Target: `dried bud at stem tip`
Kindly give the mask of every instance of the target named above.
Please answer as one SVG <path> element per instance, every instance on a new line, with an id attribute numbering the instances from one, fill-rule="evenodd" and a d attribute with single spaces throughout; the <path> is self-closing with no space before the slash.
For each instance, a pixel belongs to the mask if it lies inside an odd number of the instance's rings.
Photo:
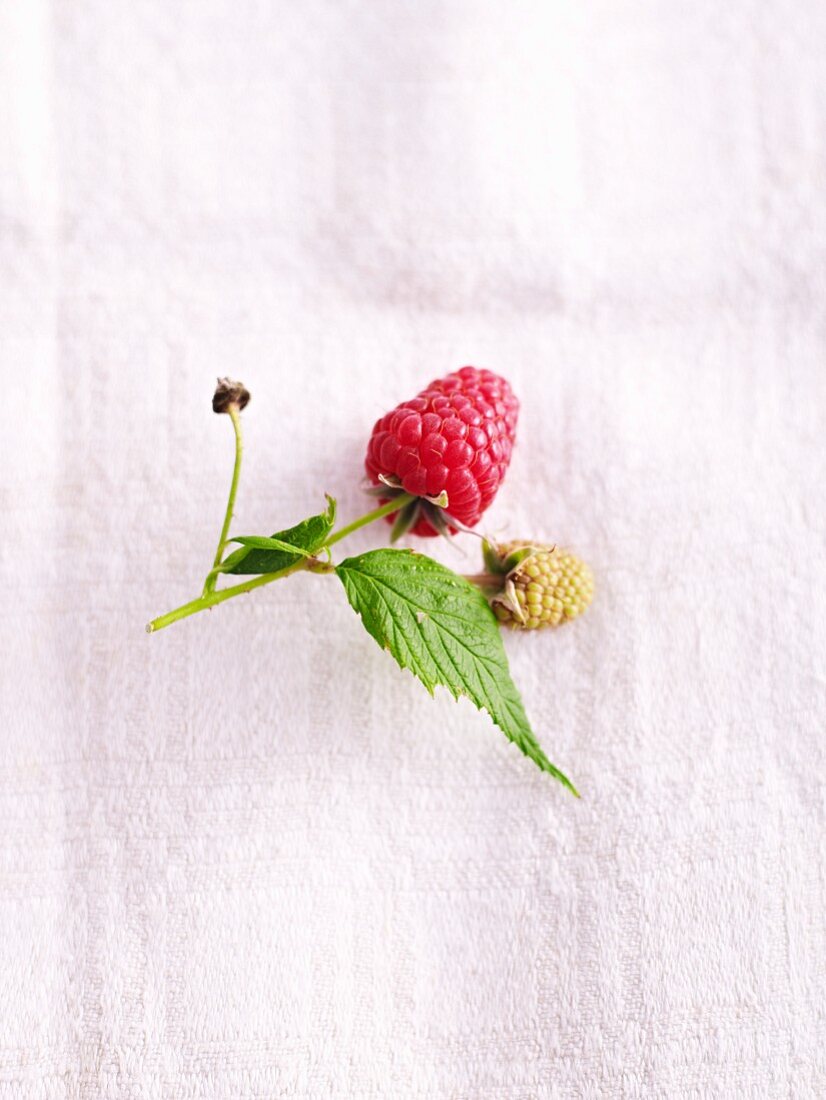
<path id="1" fill-rule="evenodd" d="M 232 380 L 227 377 L 217 379 L 217 384 L 212 403 L 213 412 L 217 414 L 227 413 L 233 405 L 239 412 L 245 408 L 250 400 L 250 393 L 241 382 Z"/>

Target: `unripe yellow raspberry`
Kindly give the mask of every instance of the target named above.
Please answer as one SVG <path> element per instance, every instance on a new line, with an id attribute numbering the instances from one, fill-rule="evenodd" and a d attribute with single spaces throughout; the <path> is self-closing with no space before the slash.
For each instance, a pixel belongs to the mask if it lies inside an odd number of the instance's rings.
<path id="1" fill-rule="evenodd" d="M 531 550 L 502 579 L 502 591 L 492 598 L 491 606 L 501 624 L 514 629 L 532 630 L 557 625 L 575 618 L 585 611 L 593 599 L 594 589 L 593 575 L 588 565 L 569 552 L 555 547 L 516 541 L 496 548 L 501 561 L 505 561 L 509 556 L 529 546 Z"/>

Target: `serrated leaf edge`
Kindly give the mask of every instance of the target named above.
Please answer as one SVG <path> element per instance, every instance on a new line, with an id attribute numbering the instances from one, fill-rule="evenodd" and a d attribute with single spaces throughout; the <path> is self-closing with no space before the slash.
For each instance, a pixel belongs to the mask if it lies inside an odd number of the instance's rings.
<path id="1" fill-rule="evenodd" d="M 442 660 L 437 660 L 432 650 L 431 640 L 426 637 L 422 628 L 425 621 L 432 621 L 432 613 L 400 593 L 385 581 L 356 569 L 353 565 L 370 555 L 360 555 L 355 558 L 347 559 L 336 567 L 336 572 L 343 583 L 349 599 L 352 583 L 347 580 L 348 569 L 370 583 L 386 611 L 382 618 L 389 621 L 393 639 L 403 638 L 406 658 L 401 657 L 401 647 L 396 644 L 396 653 L 391 648 L 386 629 L 381 639 L 376 636 L 365 621 L 363 613 L 360 609 L 358 615 L 367 631 L 381 647 L 390 651 L 399 667 L 408 671 L 420 681 L 432 697 L 436 687 L 444 687 L 455 700 L 461 696 L 467 698 L 477 710 L 484 712 L 503 734 L 540 768 L 558 780 L 579 799 L 579 793 L 571 781 L 548 759 L 532 731 L 508 667 L 507 656 L 503 651 L 508 682 L 517 697 L 513 698 L 498 685 L 496 673 L 487 665 L 487 659 L 472 649 L 466 641 L 442 624 L 440 628 L 471 656 L 473 665 L 483 668 L 495 691 L 485 691 L 479 674 L 479 695 L 494 695 L 499 697 L 516 730 L 523 729 L 527 731 L 518 736 L 503 726 L 485 704 L 478 703 L 462 686 L 454 684 L 451 677 L 445 675 Z M 381 594 L 381 584 L 404 604 L 417 608 L 413 618 L 445 683 L 433 680 L 421 666 L 407 641 L 399 632 L 399 628 L 386 600 Z M 455 573 L 458 588 L 467 587 L 482 602 L 477 605 L 489 615 L 498 632 L 498 624 L 481 592 Z M 448 658 L 455 674 L 461 680 L 462 676 L 453 659 L 436 633 L 442 651 Z M 453 612 L 440 610 L 438 614 L 461 619 Z M 399 550 L 390 552 L 414 555 L 412 550 Z"/>

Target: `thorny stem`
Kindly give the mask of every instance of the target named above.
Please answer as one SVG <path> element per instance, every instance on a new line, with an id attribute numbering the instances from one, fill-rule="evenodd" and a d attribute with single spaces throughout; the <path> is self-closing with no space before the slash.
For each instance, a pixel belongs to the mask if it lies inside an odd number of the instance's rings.
<path id="1" fill-rule="evenodd" d="M 233 472 L 226 509 L 224 520 L 213 564 L 213 568 L 205 579 L 202 595 L 205 596 L 214 591 L 217 579 L 217 569 L 220 565 L 227 542 L 234 509 L 235 500 L 237 492 L 243 454 L 243 444 L 240 411 L 236 404 L 231 404 L 227 410 L 232 422 L 235 438 L 235 456 Z"/>
<path id="2" fill-rule="evenodd" d="M 219 574 L 217 569 L 227 537 L 237 485 L 241 451 L 239 417 L 230 410 L 236 430 L 237 447 L 236 454 L 236 463 L 226 516 L 215 564 L 207 579 L 213 585 L 209 589 L 205 586 L 201 596 L 151 621 L 146 628 L 148 633 L 156 632 L 184 618 L 217 605 L 236 596 L 246 593 L 296 572 L 306 570 L 316 573 L 326 573 L 334 571 L 334 566 L 313 558 L 304 558 L 277 572 L 261 575 L 219 591 L 215 591 L 215 583 Z M 360 517 L 330 536 L 318 552 L 320 553 L 356 530 L 397 510 L 414 498 L 408 494 L 404 494 Z"/>

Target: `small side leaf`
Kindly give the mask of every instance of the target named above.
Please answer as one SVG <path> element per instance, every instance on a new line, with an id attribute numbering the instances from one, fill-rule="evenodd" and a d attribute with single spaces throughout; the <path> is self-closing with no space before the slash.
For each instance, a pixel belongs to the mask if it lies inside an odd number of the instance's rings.
<path id="1" fill-rule="evenodd" d="M 375 550 L 343 561 L 336 569 L 352 607 L 359 614 L 366 629 L 382 648 L 388 649 L 399 665 L 413 672 L 432 695 L 436 686 L 445 686 L 456 699 L 463 694 L 480 709 L 485 709 L 493 721 L 524 754 L 577 795 L 574 785 L 546 757 L 532 731 L 518 691 L 511 678 L 498 624 L 483 594 L 475 586 L 432 559 L 410 550 Z"/>
<path id="2" fill-rule="evenodd" d="M 312 552 L 288 543 L 274 536 L 270 537 L 258 536 L 238 536 L 229 540 L 245 547 L 250 548 L 279 550 L 304 557 L 312 557 Z"/>
<path id="3" fill-rule="evenodd" d="M 327 496 L 328 506 L 324 513 L 307 518 L 292 528 L 276 533 L 268 539 L 250 537 L 234 540 L 244 543 L 240 548 L 229 555 L 223 564 L 222 572 L 237 575 L 250 575 L 277 572 L 290 566 L 304 556 L 312 556 L 320 550 L 329 535 L 335 521 L 336 505 L 334 499 Z"/>

